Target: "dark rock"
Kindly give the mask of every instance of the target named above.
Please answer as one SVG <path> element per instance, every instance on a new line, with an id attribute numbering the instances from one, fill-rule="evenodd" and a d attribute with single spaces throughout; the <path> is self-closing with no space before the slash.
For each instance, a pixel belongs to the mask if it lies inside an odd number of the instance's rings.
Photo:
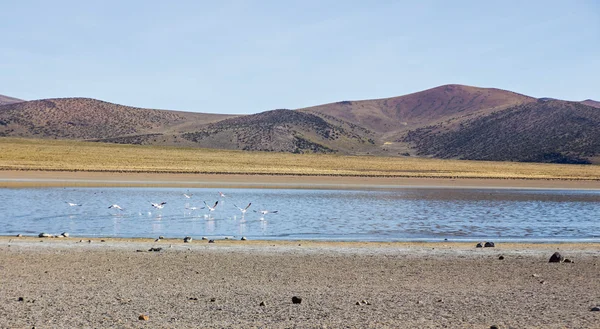
<path id="1" fill-rule="evenodd" d="M 564 257 L 558 252 L 556 252 L 550 257 L 549 262 L 552 263 L 557 263 L 562 262 L 564 261 Z"/>
<path id="2" fill-rule="evenodd" d="M 302 298 L 301 297 L 293 296 L 292 299 L 292 303 L 295 304 L 300 304 L 302 302 Z"/>
<path id="3" fill-rule="evenodd" d="M 500 255 L 498 259 L 500 260 L 504 260 L 506 258 L 502 255 Z"/>
<path id="4" fill-rule="evenodd" d="M 104 240 L 100 240 L 100 242 L 105 243 L 103 242 L 107 242 Z"/>
<path id="5" fill-rule="evenodd" d="M 160 248 L 151 248 L 147 251 L 154 252 L 159 252 L 163 249 L 159 247 Z"/>
<path id="6" fill-rule="evenodd" d="M 23 297 L 19 297 L 18 300 L 19 302 L 23 302 L 24 300 L 24 298 Z"/>
<path id="7" fill-rule="evenodd" d="M 565 258 L 564 261 L 566 263 L 574 263 L 573 260 L 569 259 L 570 258 Z"/>
<path id="8" fill-rule="evenodd" d="M 355 305 L 361 305 L 361 302 L 357 301 Z"/>
<path id="9" fill-rule="evenodd" d="M 216 297 L 215 299 L 214 297 L 210 299 L 210 302 L 215 302 L 216 301 Z"/>
<path id="10" fill-rule="evenodd" d="M 600 306 L 596 306 L 594 307 L 593 307 L 589 310 L 595 312 L 600 312 Z"/>
<path id="11" fill-rule="evenodd" d="M 492 325 L 491 324 L 490 329 L 498 329 L 500 328 L 496 325 Z"/>
<path id="12" fill-rule="evenodd" d="M 187 236 L 183 239 L 184 243 L 190 243 L 188 242 L 192 241 L 192 238 L 193 237 Z"/>
<path id="13" fill-rule="evenodd" d="M 260 306 L 265 307 L 266 305 L 267 304 L 263 301 L 261 301 L 259 305 Z"/>
<path id="14" fill-rule="evenodd" d="M 196 301 L 199 299 L 196 297 L 190 297 L 189 300 L 193 300 Z"/>
<path id="15" fill-rule="evenodd" d="M 480 242 L 481 243 L 477 243 L 476 248 L 482 248 L 483 246 L 484 245 Z"/>
<path id="16" fill-rule="evenodd" d="M 208 241 L 208 243 L 215 243 L 215 241 L 211 239 L 211 240 Z"/>
<path id="17" fill-rule="evenodd" d="M 137 249 L 136 252 L 145 252 L 143 250 Z"/>
<path id="18" fill-rule="evenodd" d="M 484 247 L 495 247 L 495 246 L 494 242 L 485 242 Z"/>

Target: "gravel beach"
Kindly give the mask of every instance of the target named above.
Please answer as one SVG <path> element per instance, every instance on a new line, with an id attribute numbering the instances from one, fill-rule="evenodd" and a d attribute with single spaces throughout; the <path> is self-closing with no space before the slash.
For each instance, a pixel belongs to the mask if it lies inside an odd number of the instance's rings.
<path id="1" fill-rule="evenodd" d="M 179 328 L 489 328 L 494 325 L 500 328 L 600 328 L 600 312 L 591 309 L 600 304 L 600 244 L 498 244 L 493 248 L 475 248 L 475 243 L 387 243 L 288 241 L 244 241 L 218 240 L 213 243 L 197 239 L 185 244 L 181 238 L 156 241 L 152 239 L 108 239 L 68 238 L 0 237 L 0 328 Z M 548 263 L 550 256 L 557 251 L 574 262 Z M 299 304 L 292 303 L 293 296 L 302 298 Z"/>

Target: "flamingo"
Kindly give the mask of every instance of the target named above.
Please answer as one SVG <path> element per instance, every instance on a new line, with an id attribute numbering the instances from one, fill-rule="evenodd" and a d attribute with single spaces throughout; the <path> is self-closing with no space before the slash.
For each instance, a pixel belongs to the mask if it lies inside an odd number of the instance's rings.
<path id="1" fill-rule="evenodd" d="M 123 208 L 116 204 L 113 204 L 108 207 L 109 209 L 112 208 L 119 209 L 117 210 L 123 211 Z"/>
<path id="2" fill-rule="evenodd" d="M 73 203 L 69 202 L 64 202 L 66 203 L 70 206 L 72 207 L 77 206 L 82 206 L 82 204 Z"/>
<path id="3" fill-rule="evenodd" d="M 163 209 L 165 204 L 167 203 L 165 202 L 161 202 L 160 204 L 152 203 L 151 202 L 152 207 L 159 209 Z"/>
<path id="4" fill-rule="evenodd" d="M 240 210 L 242 214 L 242 216 L 244 216 L 248 209 L 251 205 L 251 203 L 250 203 L 244 208 L 242 208 L 234 204 L 234 206 Z"/>
<path id="5" fill-rule="evenodd" d="M 220 201 L 216 201 L 214 205 L 213 207 L 212 205 L 212 207 L 207 204 L 206 201 L 203 201 L 206 207 L 202 207 L 201 209 L 208 208 L 210 212 L 213 212 L 217 206 L 219 202 Z"/>

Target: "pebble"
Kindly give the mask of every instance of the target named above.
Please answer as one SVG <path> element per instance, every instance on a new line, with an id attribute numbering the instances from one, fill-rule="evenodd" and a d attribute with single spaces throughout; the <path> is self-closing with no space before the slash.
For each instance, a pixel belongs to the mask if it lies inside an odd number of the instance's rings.
<path id="1" fill-rule="evenodd" d="M 19 302 L 23 302 L 24 300 L 24 298 L 23 297 L 19 297 L 18 300 Z"/>
<path id="2" fill-rule="evenodd" d="M 550 257 L 549 261 L 550 263 L 554 263 L 563 262 L 564 261 L 564 257 L 558 252 L 556 252 Z"/>
<path id="3" fill-rule="evenodd" d="M 159 247 L 160 248 L 151 248 L 147 251 L 154 252 L 159 252 L 163 249 Z"/>
<path id="4" fill-rule="evenodd" d="M 295 304 L 300 304 L 302 302 L 302 298 L 297 296 L 293 296 L 292 299 L 292 303 Z"/>
<path id="5" fill-rule="evenodd" d="M 213 296 L 210 300 L 210 302 L 215 302 L 216 300 L 215 296 L 214 298 Z"/>
<path id="6" fill-rule="evenodd" d="M 149 320 L 149 316 L 148 316 L 144 314 L 140 314 L 138 318 L 140 320 L 147 321 Z"/>
<path id="7" fill-rule="evenodd" d="M 482 248 L 483 246 L 484 245 L 480 242 L 481 243 L 477 243 L 476 248 Z"/>
<path id="8" fill-rule="evenodd" d="M 107 242 L 105 240 L 101 240 L 100 242 Z"/>
<path id="9" fill-rule="evenodd" d="M 192 241 L 192 238 L 193 237 L 187 236 L 183 239 L 184 243 L 190 243 L 188 242 Z"/>
<path id="10" fill-rule="evenodd" d="M 500 255 L 498 259 L 500 260 L 504 260 L 506 258 L 502 255 Z"/>
<path id="11" fill-rule="evenodd" d="M 193 300 L 196 301 L 199 299 L 196 297 L 190 297 L 189 300 Z"/>
<path id="12" fill-rule="evenodd" d="M 490 329 L 498 329 L 500 328 L 496 325 L 492 325 L 491 324 Z"/>
<path id="13" fill-rule="evenodd" d="M 566 263 L 574 263 L 573 260 L 569 259 L 570 258 L 565 258 L 564 261 Z"/>
<path id="14" fill-rule="evenodd" d="M 600 306 L 596 306 L 594 307 L 593 307 L 589 310 L 595 312 L 600 312 Z"/>
<path id="15" fill-rule="evenodd" d="M 247 239 L 247 238 L 243 236 L 242 238 L 241 236 L 241 241 L 246 241 Z"/>
<path id="16" fill-rule="evenodd" d="M 485 242 L 484 247 L 495 247 L 495 246 L 494 242 Z"/>
<path id="17" fill-rule="evenodd" d="M 260 306 L 265 307 L 266 305 L 267 304 L 263 301 L 261 301 L 259 305 Z"/>

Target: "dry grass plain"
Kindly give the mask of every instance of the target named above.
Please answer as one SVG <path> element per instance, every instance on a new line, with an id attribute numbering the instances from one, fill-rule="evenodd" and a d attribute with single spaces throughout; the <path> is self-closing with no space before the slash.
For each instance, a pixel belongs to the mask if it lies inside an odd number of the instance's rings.
<path id="1" fill-rule="evenodd" d="M 205 149 L 147 146 L 111 144 L 57 140 L 50 141 L 29 139 L 0 138 L 0 170 L 113 172 L 118 173 L 166 173 L 199 174 L 284 175 L 316 176 L 436 178 L 463 178 L 553 180 L 577 180 L 600 181 L 600 165 L 569 165 L 429 159 L 419 158 L 325 155 L 252 152 Z"/>

